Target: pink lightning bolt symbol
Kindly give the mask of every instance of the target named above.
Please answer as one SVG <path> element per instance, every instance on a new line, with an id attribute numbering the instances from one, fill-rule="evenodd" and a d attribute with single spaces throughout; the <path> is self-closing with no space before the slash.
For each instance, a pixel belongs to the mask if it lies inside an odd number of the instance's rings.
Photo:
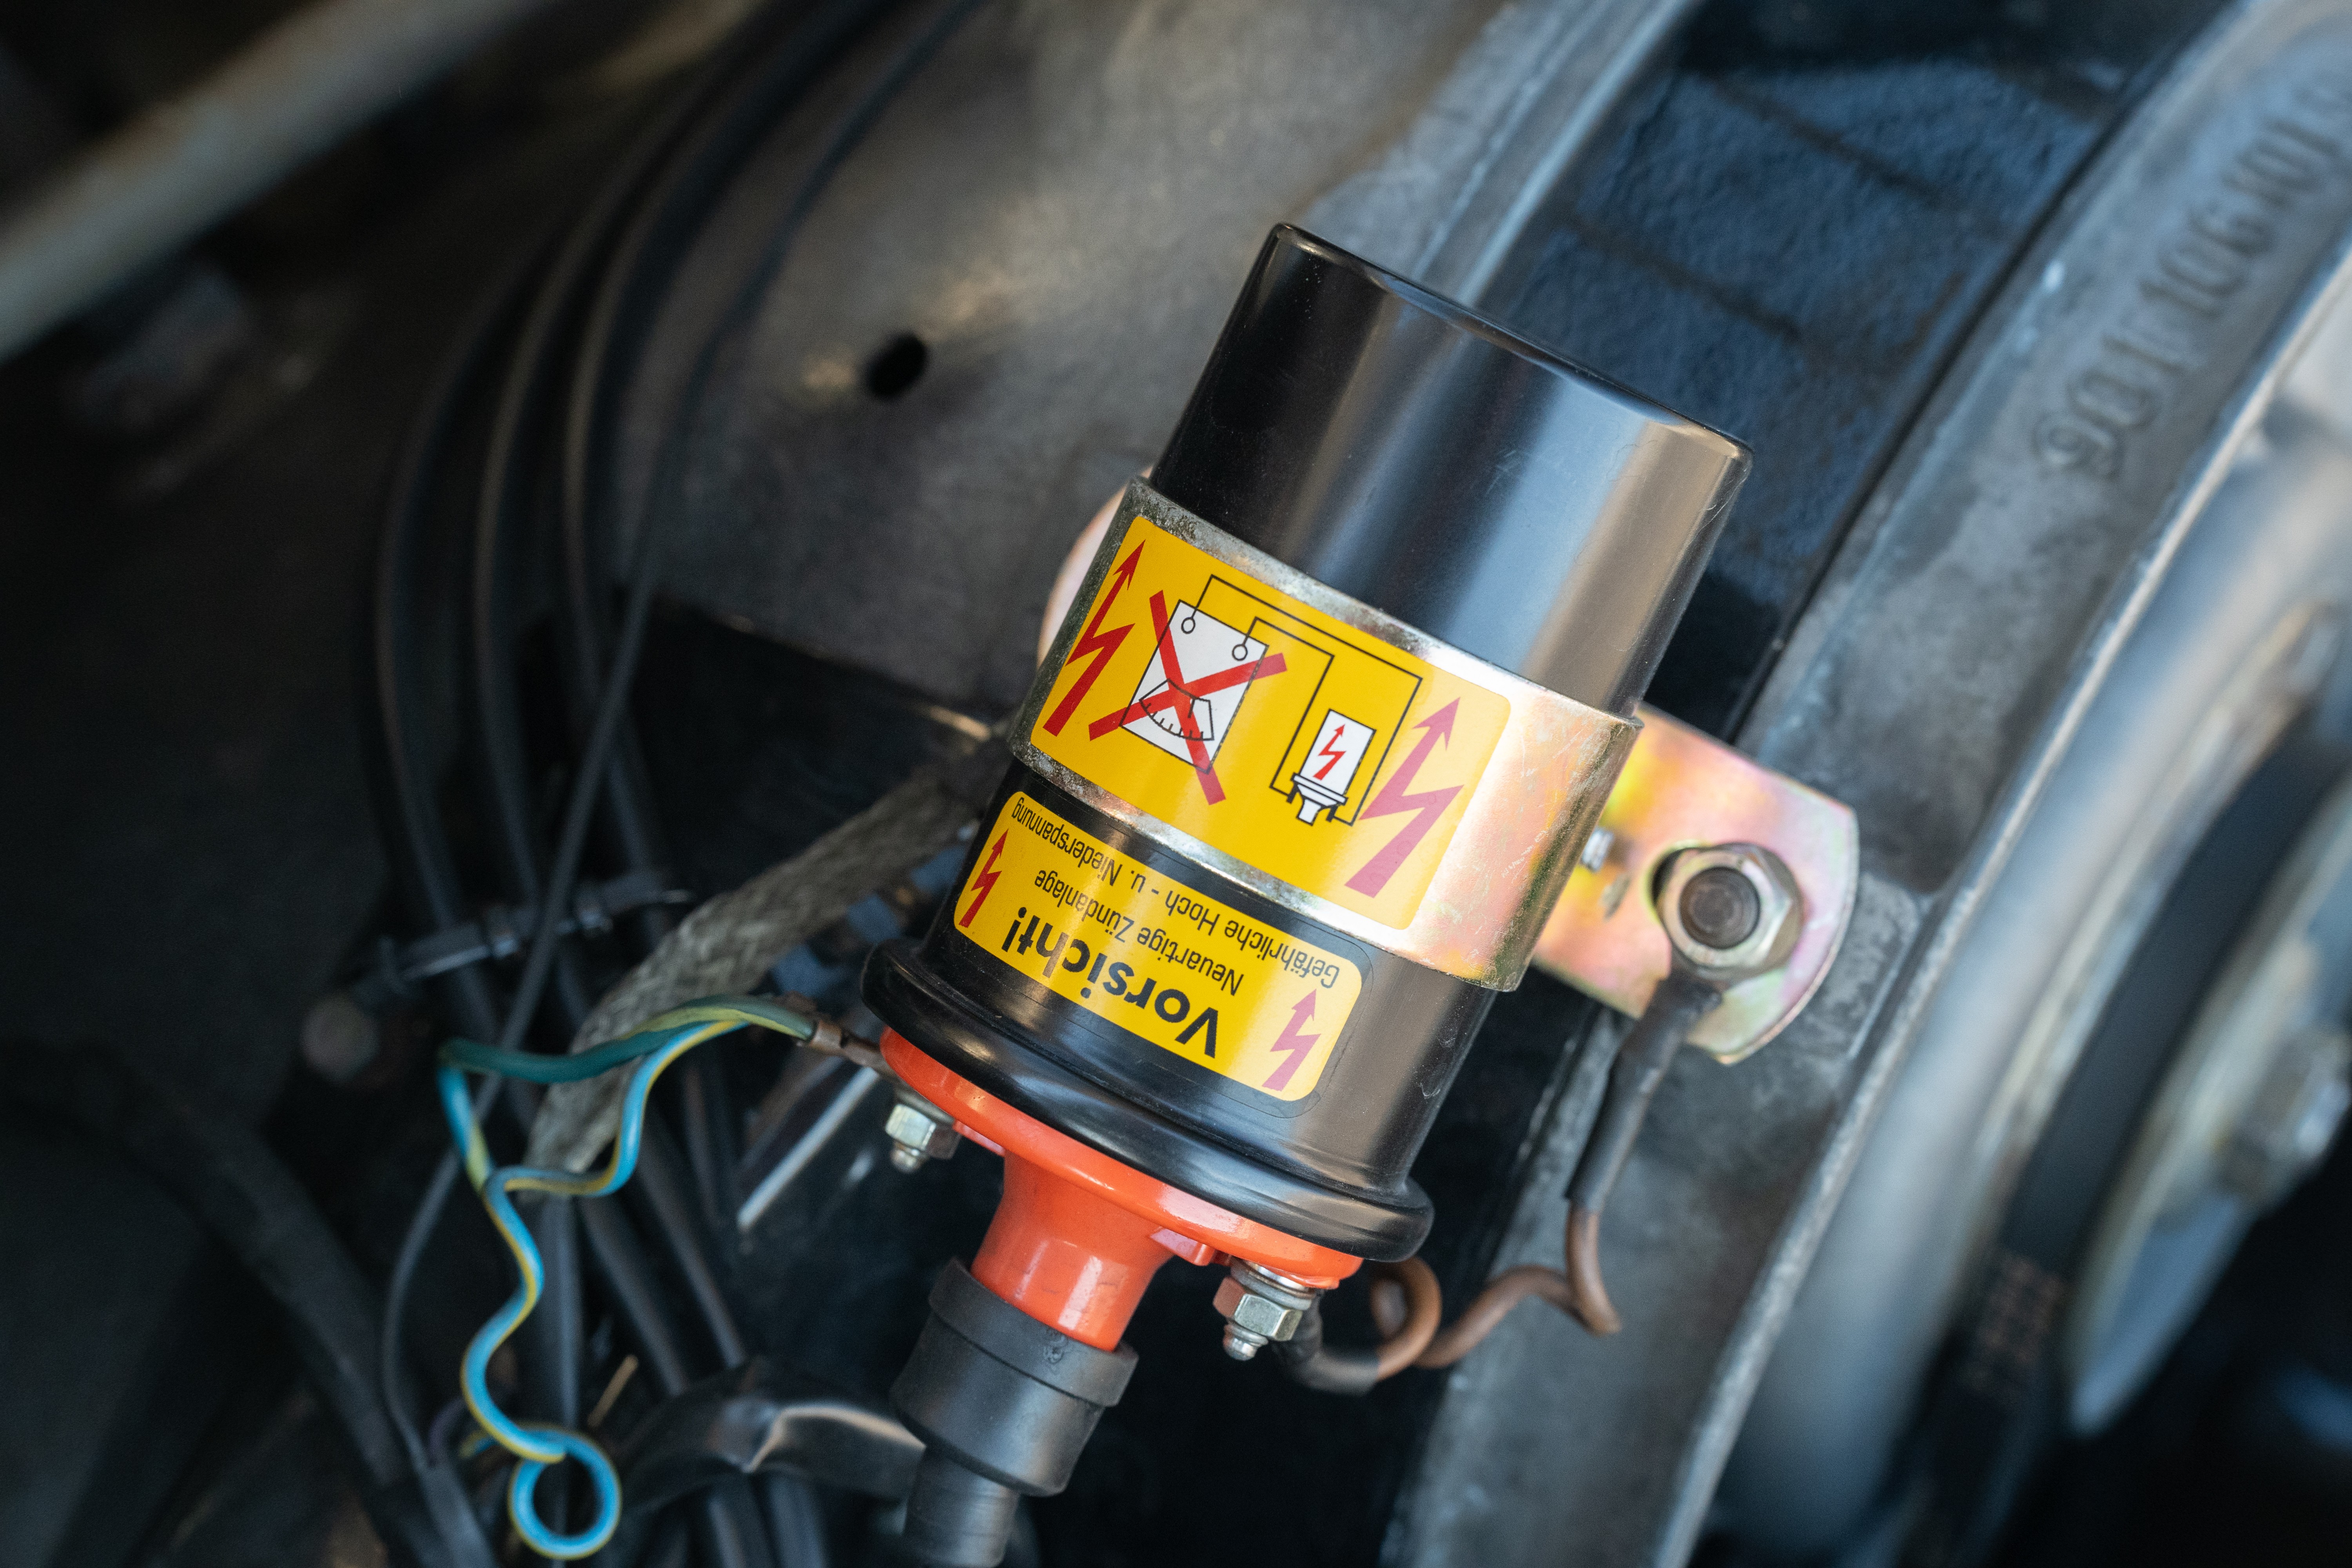
<path id="1" fill-rule="evenodd" d="M 1460 702 L 1456 699 L 1420 723 L 1423 736 L 1406 760 L 1391 775 L 1360 814 L 1360 823 L 1391 815 L 1415 813 L 1414 816 L 1345 884 L 1351 889 L 1375 898 L 1431 830 L 1462 787 L 1458 784 L 1443 789 L 1414 792 L 1411 786 L 1439 740 L 1449 740 Z"/>
<path id="2" fill-rule="evenodd" d="M 1275 1052 L 1286 1054 L 1286 1058 L 1265 1081 L 1264 1088 L 1277 1092 L 1285 1089 L 1310 1054 L 1320 1036 L 1303 1033 L 1303 1026 L 1314 1016 L 1315 994 L 1310 991 L 1299 999 L 1283 1034 L 1270 1047 Z"/>

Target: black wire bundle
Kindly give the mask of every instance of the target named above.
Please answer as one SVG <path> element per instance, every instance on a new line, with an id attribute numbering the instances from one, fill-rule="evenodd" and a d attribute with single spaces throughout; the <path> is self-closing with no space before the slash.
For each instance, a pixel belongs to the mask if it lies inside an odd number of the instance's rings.
<path id="1" fill-rule="evenodd" d="M 450 928 L 491 896 L 540 911 L 524 969 L 509 989 L 478 965 L 446 975 L 435 1000 L 450 1029 L 513 1047 L 558 1047 L 586 1016 L 600 978 L 582 943 L 558 933 L 586 868 L 606 876 L 662 869 L 667 854 L 627 704 L 659 574 L 665 525 L 677 505 L 680 417 L 656 458 L 652 483 L 633 500 L 616 469 L 615 405 L 674 277 L 705 217 L 750 151 L 885 1 L 833 0 L 762 16 L 659 115 L 583 214 L 491 292 L 468 325 L 419 418 L 392 489 L 373 597 L 367 682 L 380 814 L 404 905 L 422 930 Z M 688 1080 L 684 1152 L 651 1123 L 629 1212 L 607 1200 L 544 1202 L 530 1220 L 548 1268 L 546 1300 L 520 1350 L 530 1414 L 572 1426 L 580 1421 L 585 1327 L 581 1255 L 592 1265 L 599 1298 L 662 1396 L 751 1354 L 708 1247 L 708 1195 L 730 1164 L 713 1082 Z M 692 1544 L 711 1568 L 824 1562 L 814 1501 L 803 1484 L 776 1477 L 755 1502 L 747 1482 L 726 1482 L 700 1500 Z M 385 1406 L 418 1473 L 442 1462 L 416 1430 L 402 1337 L 407 1296 L 458 1173 L 454 1152 L 435 1170 L 405 1237 L 387 1289 L 380 1372 Z M 835 120 L 754 279 L 771 277 L 815 198 L 900 85 L 973 5 L 952 5 Z M 532 606 L 551 603 L 562 731 L 572 738 L 565 810 L 549 833 L 521 667 Z M 465 714 L 464 753 L 494 888 L 474 887 L 441 809 L 437 720 Z M 700 1333 L 689 1334 L 647 1256 L 646 1236 L 658 1238 Z M 658 907 L 634 915 L 623 942 L 648 952 L 668 927 Z M 705 347 L 681 405 L 692 409 L 712 367 Z M 668 1562 L 681 1547 L 673 1534 L 655 1536 L 646 1559 Z M 527 1123 L 533 1099 L 510 1084 L 507 1108 Z M 606 558 L 622 541 L 633 545 L 625 563 Z"/>

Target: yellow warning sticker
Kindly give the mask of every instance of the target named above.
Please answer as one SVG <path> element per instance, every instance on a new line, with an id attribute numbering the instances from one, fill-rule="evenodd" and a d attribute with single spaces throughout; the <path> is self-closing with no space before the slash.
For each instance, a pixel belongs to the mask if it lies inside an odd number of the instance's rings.
<path id="1" fill-rule="evenodd" d="M 1001 811 L 956 899 L 953 930 L 1014 972 L 1119 1028 L 1231 1079 L 1290 1102 L 1313 1091 L 1362 989 L 1356 963 L 1247 916 L 1153 868 L 1130 860 L 1024 794 L 1014 794 Z"/>
<path id="2" fill-rule="evenodd" d="M 1394 928 L 1409 926 L 1510 714 L 1509 698 L 1438 668 L 1250 576 L 1139 514 L 1126 535 L 1027 738 L 1036 750 L 1126 802 L 1268 875 Z"/>

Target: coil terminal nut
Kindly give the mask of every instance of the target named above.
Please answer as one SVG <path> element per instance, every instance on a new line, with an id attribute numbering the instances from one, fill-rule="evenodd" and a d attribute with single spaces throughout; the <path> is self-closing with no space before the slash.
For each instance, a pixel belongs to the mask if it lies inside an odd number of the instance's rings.
<path id="1" fill-rule="evenodd" d="M 1268 1343 L 1289 1341 L 1321 1293 L 1313 1288 L 1245 1260 L 1235 1259 L 1213 1300 L 1217 1311 L 1227 1320 L 1223 1342 L 1226 1354 L 1237 1361 L 1249 1361 Z"/>
<path id="2" fill-rule="evenodd" d="M 912 1174 L 931 1159 L 945 1159 L 954 1154 L 961 1140 L 952 1119 L 923 1099 L 902 1088 L 897 1091 L 897 1100 L 885 1123 L 885 1131 L 892 1142 L 891 1163 L 899 1173 Z"/>
<path id="3" fill-rule="evenodd" d="M 1733 844 L 1683 850 L 1666 865 L 1656 904 L 1678 964 L 1721 986 L 1769 972 L 1787 962 L 1803 925 L 1803 901 L 1787 865 L 1772 851 L 1753 844 Z"/>

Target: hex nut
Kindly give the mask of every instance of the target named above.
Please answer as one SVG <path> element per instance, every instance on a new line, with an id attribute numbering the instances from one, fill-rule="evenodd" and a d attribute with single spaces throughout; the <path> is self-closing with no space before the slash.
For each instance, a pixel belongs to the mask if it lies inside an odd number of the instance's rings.
<path id="1" fill-rule="evenodd" d="M 931 1159 L 942 1159 L 951 1156 L 960 1145 L 961 1137 L 952 1122 L 943 1120 L 938 1112 L 902 1100 L 895 1103 L 885 1123 L 885 1131 L 893 1143 L 892 1164 L 901 1172 L 911 1173 Z"/>
<path id="2" fill-rule="evenodd" d="M 1227 1279 L 1221 1283 L 1213 1303 L 1226 1321 L 1223 1347 L 1234 1360 L 1248 1361 L 1267 1343 L 1290 1340 L 1320 1293 L 1242 1259 L 1234 1262 Z"/>
<path id="3" fill-rule="evenodd" d="M 1668 864 L 1657 898 L 1658 912 L 1679 963 L 1719 984 L 1736 984 L 1786 963 L 1803 925 L 1803 900 L 1786 864 L 1769 850 L 1753 844 L 1732 844 L 1682 851 Z M 1755 897 L 1755 917 L 1744 938 L 1728 945 L 1715 945 L 1696 935 L 1686 919 L 1685 896 L 1697 883 L 1693 911 L 1704 917 L 1720 905 L 1726 912 L 1747 900 L 1722 897 L 1723 888 L 1706 885 L 1720 882 L 1727 873 L 1739 877 Z"/>
<path id="4" fill-rule="evenodd" d="M 1289 1339 L 1305 1315 L 1302 1310 L 1249 1290 L 1229 1279 L 1217 1293 L 1218 1310 L 1234 1324 L 1272 1342 Z"/>

